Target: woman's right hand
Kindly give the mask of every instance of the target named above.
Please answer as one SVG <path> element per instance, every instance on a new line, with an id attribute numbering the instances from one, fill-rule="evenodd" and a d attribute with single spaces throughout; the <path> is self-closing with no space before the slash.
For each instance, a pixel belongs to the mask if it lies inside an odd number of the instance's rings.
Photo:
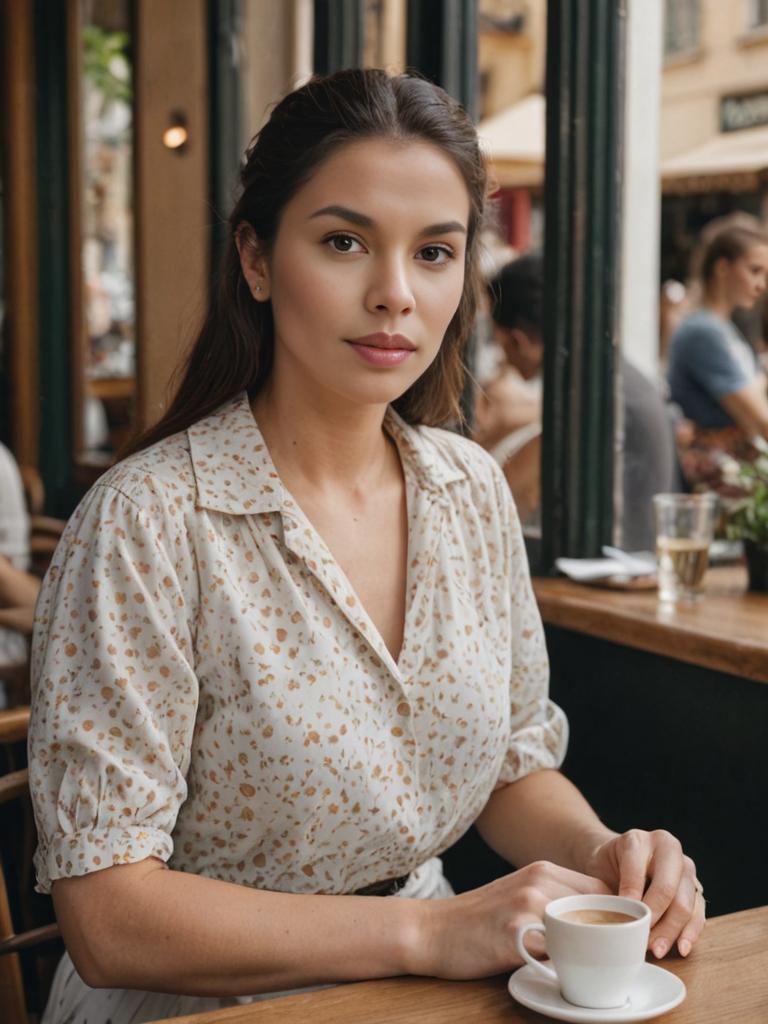
<path id="1" fill-rule="evenodd" d="M 542 920 L 545 906 L 554 899 L 577 894 L 607 894 L 612 891 L 602 881 L 545 861 L 538 861 L 488 884 L 452 898 L 420 901 L 421 927 L 416 930 L 413 968 L 411 973 L 457 980 L 465 980 L 489 976 L 511 970 L 522 963 L 515 942 L 517 930 L 526 922 Z M 544 954 L 543 938 L 535 934 L 528 937 L 526 946 L 534 956 Z"/>

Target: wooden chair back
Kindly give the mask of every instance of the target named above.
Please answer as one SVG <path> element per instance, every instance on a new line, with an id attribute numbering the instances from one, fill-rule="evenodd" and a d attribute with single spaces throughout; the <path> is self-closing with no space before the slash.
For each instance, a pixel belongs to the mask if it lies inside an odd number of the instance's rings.
<path id="1" fill-rule="evenodd" d="M 19 465 L 27 506 L 30 517 L 30 547 L 31 571 L 38 576 L 43 576 L 48 567 L 53 553 L 66 524 L 65 520 L 44 515 L 45 493 L 43 482 L 37 469 L 28 465 Z"/>
<path id="2" fill-rule="evenodd" d="M 13 745 L 24 744 L 28 730 L 29 707 L 19 707 L 0 712 L 0 745 L 3 749 L 4 766 L 0 781 L 0 883 L 0 1020 L 22 1024 L 33 1024 L 42 1012 L 52 970 L 52 960 L 41 967 L 36 957 L 23 964 L 21 955 L 56 940 L 60 934 L 56 923 L 35 924 L 35 912 L 31 905 L 33 885 L 32 855 L 35 841 L 35 831 L 29 794 L 27 766 L 15 767 L 15 763 L 26 759 L 23 753 L 17 756 Z M 34 1010 L 30 1009 L 28 996 L 34 990 Z M 18 815 L 10 815 L 10 804 L 18 805 Z M 21 930 L 16 930 L 14 920 L 22 921 Z"/>

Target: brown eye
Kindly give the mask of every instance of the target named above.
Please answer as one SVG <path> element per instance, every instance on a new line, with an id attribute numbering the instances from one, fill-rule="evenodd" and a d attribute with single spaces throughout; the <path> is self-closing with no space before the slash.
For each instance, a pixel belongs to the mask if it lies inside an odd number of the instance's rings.
<path id="1" fill-rule="evenodd" d="M 437 264 L 442 264 L 455 257 L 453 251 L 446 246 L 438 245 L 431 245 L 423 248 L 419 251 L 420 258 L 425 262 Z"/>
<path id="2" fill-rule="evenodd" d="M 335 252 L 343 254 L 363 251 L 362 244 L 353 236 L 343 233 L 338 233 L 331 236 L 325 240 L 326 244 Z"/>

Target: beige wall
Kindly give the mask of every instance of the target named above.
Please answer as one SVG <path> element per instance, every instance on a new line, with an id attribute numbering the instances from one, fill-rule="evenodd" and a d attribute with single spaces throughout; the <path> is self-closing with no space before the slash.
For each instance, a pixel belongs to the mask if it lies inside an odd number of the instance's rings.
<path id="1" fill-rule="evenodd" d="M 481 119 L 486 118 L 516 102 L 532 92 L 543 91 L 545 70 L 546 26 L 546 0 L 527 0 L 528 15 L 525 34 L 518 34 L 496 31 L 480 31 L 478 45 L 478 64 L 480 72 L 487 77 L 487 87 L 482 99 Z M 486 10 L 490 15 L 503 14 L 504 5 L 492 0 L 481 0 L 481 10 Z"/>
<path id="2" fill-rule="evenodd" d="M 208 135 L 207 8 L 204 0 L 140 0 L 136 12 L 136 49 L 141 58 L 136 67 L 136 108 L 140 112 L 135 129 L 136 165 L 137 309 L 137 421 L 143 427 L 154 423 L 165 410 L 170 377 L 205 309 L 209 282 L 210 211 L 208 189 Z M 190 138 L 185 152 L 170 151 L 161 140 L 174 109 L 185 112 Z"/>
<path id="3" fill-rule="evenodd" d="M 697 54 L 667 61 L 663 69 L 661 94 L 660 159 L 687 151 L 711 138 L 719 129 L 719 102 L 722 95 L 768 89 L 768 31 L 749 31 L 750 0 L 700 0 L 700 45 Z M 488 76 L 488 87 L 481 114 L 484 118 L 512 104 L 532 91 L 543 90 L 545 69 L 546 23 L 546 0 L 528 0 L 529 32 L 522 36 L 498 32 L 483 32 L 479 41 L 479 66 Z M 481 0 L 481 6 L 491 13 L 500 6 L 498 0 Z M 664 0 L 651 0 L 663 5 Z"/>
<path id="4" fill-rule="evenodd" d="M 244 89 L 243 148 L 266 121 L 270 107 L 292 88 L 301 83 L 311 72 L 312 8 L 305 0 L 287 0 L 278 4 L 271 0 L 245 0 L 242 6 L 242 44 L 240 56 Z"/>
<path id="5" fill-rule="evenodd" d="M 768 32 L 748 32 L 750 0 L 700 0 L 700 47 L 695 55 L 686 59 L 668 61 L 665 65 L 662 78 L 661 152 L 662 159 L 690 149 L 714 136 L 719 130 L 719 102 L 722 95 L 768 89 Z"/>

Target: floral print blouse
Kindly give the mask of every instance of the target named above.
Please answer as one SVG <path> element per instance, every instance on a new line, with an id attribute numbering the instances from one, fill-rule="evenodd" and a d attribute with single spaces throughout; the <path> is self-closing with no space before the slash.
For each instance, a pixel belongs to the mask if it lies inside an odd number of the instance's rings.
<path id="1" fill-rule="evenodd" d="M 39 892 L 49 892 L 52 881 L 154 856 L 181 870 L 260 888 L 303 893 L 345 893 L 410 871 L 454 842 L 477 817 L 494 788 L 562 761 L 568 732 L 564 714 L 548 700 L 548 663 L 540 620 L 533 596 L 521 532 L 505 480 L 492 459 L 478 446 L 445 430 L 409 427 L 390 409 L 384 426 L 397 445 L 404 471 L 408 513 L 408 571 L 404 644 L 396 663 L 335 559 L 279 479 L 244 393 L 193 426 L 112 467 L 82 500 L 61 540 L 40 594 L 33 648 L 33 706 L 30 733 L 30 777 L 39 836 L 36 864 Z"/>

